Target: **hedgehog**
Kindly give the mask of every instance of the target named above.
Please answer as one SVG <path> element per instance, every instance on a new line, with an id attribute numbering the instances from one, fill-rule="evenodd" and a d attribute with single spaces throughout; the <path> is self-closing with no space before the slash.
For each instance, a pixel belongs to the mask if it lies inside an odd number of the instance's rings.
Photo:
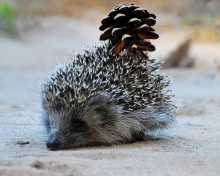
<path id="1" fill-rule="evenodd" d="M 133 4 L 123 4 L 115 7 L 110 13 L 111 16 L 114 11 L 113 20 L 122 13 L 128 17 L 124 22 L 112 21 L 108 23 L 104 20 L 110 17 L 105 17 L 102 21 L 101 30 L 111 28 L 111 35 L 106 36 L 106 31 L 101 35 L 100 39 L 108 40 L 94 46 L 85 48 L 82 52 L 77 53 L 64 63 L 57 66 L 43 82 L 41 95 L 42 105 L 42 118 L 48 137 L 46 141 L 46 145 L 49 150 L 56 150 L 92 146 L 109 145 L 134 142 L 148 139 L 146 133 L 157 130 L 166 129 L 174 122 L 173 108 L 169 86 L 171 78 L 159 72 L 162 62 L 156 59 L 150 59 L 147 53 L 152 47 L 149 39 L 157 34 L 153 32 L 151 27 L 146 28 L 145 34 L 141 26 L 146 25 L 146 21 L 154 21 L 150 18 L 156 16 Z M 112 33 L 122 26 L 127 29 L 122 32 L 115 37 Z M 140 19 L 144 16 L 145 20 L 143 25 Z M 129 36 L 128 40 L 124 40 L 124 35 Z M 141 10 L 144 14 L 140 15 L 138 11 Z M 140 31 L 144 35 L 139 35 Z M 148 43 L 143 46 L 143 42 Z M 132 24 L 129 22 L 133 20 Z"/>

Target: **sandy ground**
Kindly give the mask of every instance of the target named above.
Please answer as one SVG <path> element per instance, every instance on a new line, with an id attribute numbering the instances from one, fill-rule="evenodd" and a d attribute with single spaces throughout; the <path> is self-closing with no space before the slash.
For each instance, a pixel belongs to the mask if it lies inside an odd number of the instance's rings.
<path id="1" fill-rule="evenodd" d="M 1 38 L 0 43 L 0 135 L 0 174 L 5 176 L 24 175 L 46 175 L 84 176 L 121 175 L 132 176 L 136 175 L 181 176 L 185 175 L 216 176 L 220 174 L 220 95 L 219 91 L 220 83 L 220 71 L 216 69 L 216 59 L 218 63 L 220 57 L 219 44 L 194 44 L 190 52 L 190 56 L 197 58 L 197 64 L 200 69 L 170 69 L 163 71 L 174 78 L 173 84 L 171 88 L 175 94 L 174 103 L 177 107 L 175 114 L 178 122 L 169 131 L 165 131 L 155 134 L 160 139 L 124 145 L 118 145 L 106 147 L 98 147 L 82 148 L 71 150 L 55 151 L 48 151 L 45 146 L 45 133 L 40 121 L 40 102 L 39 93 L 40 89 L 39 82 L 54 65 L 59 61 L 64 60 L 73 49 L 80 50 L 82 44 L 91 45 L 99 39 L 98 25 L 92 25 L 86 22 L 60 17 L 49 18 L 41 19 L 41 25 L 37 29 L 24 33 L 20 39 Z M 156 42 L 157 50 L 152 56 L 163 58 L 171 51 L 182 38 L 178 36 L 186 33 L 180 31 L 180 35 L 176 34 L 175 41 L 170 44 L 165 43 L 170 34 L 162 33 L 160 41 Z"/>

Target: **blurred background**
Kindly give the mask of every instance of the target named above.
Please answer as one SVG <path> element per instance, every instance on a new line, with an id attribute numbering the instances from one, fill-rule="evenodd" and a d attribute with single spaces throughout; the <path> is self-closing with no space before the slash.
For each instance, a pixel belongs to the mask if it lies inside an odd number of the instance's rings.
<path id="1" fill-rule="evenodd" d="M 121 156 L 116 157 L 114 149 L 114 155 L 103 153 L 104 159 L 99 161 L 100 152 L 95 150 L 91 151 L 95 159 L 89 160 L 87 152 L 83 161 L 78 149 L 74 155 L 69 153 L 65 155 L 58 153 L 56 161 L 53 152 L 49 154 L 45 149 L 44 138 L 41 122 L 41 95 L 42 87 L 41 82 L 58 62 L 62 62 L 70 58 L 74 51 L 83 51 L 83 45 L 93 46 L 97 44 L 101 32 L 99 28 L 101 20 L 106 16 L 113 7 L 126 1 L 117 0 L 0 0 L 0 139 L 0 151 L 1 155 L 0 164 L 7 165 L 11 175 L 19 175 L 17 171 L 10 166 L 18 165 L 18 171 L 24 166 L 28 167 L 24 172 L 30 171 L 31 163 L 38 161 L 49 162 L 49 166 L 40 165 L 39 174 L 49 169 L 50 173 L 59 171 L 63 175 L 68 168 L 74 169 L 74 175 L 82 172 L 87 164 L 91 166 L 84 170 L 93 173 L 94 165 L 100 165 L 102 161 L 105 173 L 108 165 L 110 171 L 119 169 L 120 163 L 108 164 L 113 161 L 130 161 L 132 157 L 139 158 L 141 150 L 145 154 L 149 152 L 149 157 L 145 157 L 142 163 L 153 163 L 157 168 L 143 165 L 144 170 L 150 168 L 151 171 L 143 172 L 143 174 L 156 175 L 163 169 L 164 175 L 185 175 L 215 175 L 210 173 L 219 173 L 219 136 L 220 128 L 219 124 L 220 100 L 219 88 L 220 84 L 220 0 L 139 0 L 127 1 L 145 8 L 150 12 L 156 14 L 156 24 L 154 28 L 159 35 L 159 39 L 150 41 L 156 46 L 156 51 L 149 53 L 151 58 L 165 60 L 162 72 L 172 77 L 173 81 L 170 88 L 175 96 L 172 103 L 177 107 L 174 113 L 177 118 L 177 123 L 171 131 L 171 140 L 152 141 L 143 147 L 128 147 Z M 131 169 L 136 169 L 139 175 L 141 166 L 129 165 L 125 162 L 127 172 L 121 172 L 135 175 Z M 69 164 L 79 155 L 79 160 L 84 163 L 79 166 Z M 154 160 L 153 156 L 157 156 L 158 160 Z M 158 171 L 158 166 L 162 166 Z M 171 165 L 175 169 L 170 169 Z"/>
<path id="2" fill-rule="evenodd" d="M 149 0 L 135 0 L 131 1 L 113 0 L 109 1 L 105 0 L 38 0 L 0 0 L 0 62 L 0 70 L 15 70 L 26 71 L 24 70 L 46 71 L 58 61 L 69 56 L 73 50 L 81 50 L 83 44 L 91 46 L 98 42 L 101 32 L 99 31 L 100 21 L 112 8 L 120 3 L 127 2 L 134 3 L 157 15 L 157 25 L 154 27 L 160 36 L 158 40 L 152 42 L 157 48 L 156 52 L 150 53 L 150 57 L 157 57 L 163 60 L 167 60 L 164 65 L 164 68 L 175 67 L 183 67 L 209 69 L 220 69 L 220 44 L 220 1 L 216 0 L 180 0 L 176 1 L 168 0 L 159 1 Z"/>

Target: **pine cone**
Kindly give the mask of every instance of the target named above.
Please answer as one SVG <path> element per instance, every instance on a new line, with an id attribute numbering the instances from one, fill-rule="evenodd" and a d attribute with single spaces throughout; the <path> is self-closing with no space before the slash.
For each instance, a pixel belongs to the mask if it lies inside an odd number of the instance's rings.
<path id="1" fill-rule="evenodd" d="M 148 59 L 147 52 L 144 51 L 155 51 L 155 46 L 150 43 L 149 39 L 157 39 L 159 36 L 151 26 L 155 25 L 156 21 L 156 16 L 150 13 L 145 9 L 139 7 L 139 6 L 132 4 L 120 4 L 112 9 L 108 15 L 101 22 L 102 24 L 99 29 L 104 32 L 100 35 L 100 40 L 105 40 L 109 39 L 110 43 L 111 43 L 110 52 L 117 54 L 121 52 L 126 56 L 133 56 L 134 60 L 134 63 L 138 63 L 138 60 L 143 59 Z"/>

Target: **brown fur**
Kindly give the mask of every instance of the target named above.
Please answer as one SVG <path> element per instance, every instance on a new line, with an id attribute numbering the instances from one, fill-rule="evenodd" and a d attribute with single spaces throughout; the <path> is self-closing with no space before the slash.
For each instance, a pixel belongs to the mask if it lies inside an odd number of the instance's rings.
<path id="1" fill-rule="evenodd" d="M 52 150 L 71 148 L 79 147 L 83 146 L 106 145 L 131 142 L 138 140 L 143 140 L 145 131 L 152 131 L 158 129 L 166 128 L 173 120 L 173 116 L 170 116 L 171 108 L 166 106 L 148 107 L 128 113 L 119 105 L 107 102 L 109 98 L 107 94 L 99 94 L 92 98 L 86 103 L 84 105 L 74 109 L 63 107 L 57 110 L 57 106 L 53 107 L 54 104 L 45 100 L 43 103 L 44 109 L 44 120 L 49 136 L 47 142 L 47 147 Z"/>

